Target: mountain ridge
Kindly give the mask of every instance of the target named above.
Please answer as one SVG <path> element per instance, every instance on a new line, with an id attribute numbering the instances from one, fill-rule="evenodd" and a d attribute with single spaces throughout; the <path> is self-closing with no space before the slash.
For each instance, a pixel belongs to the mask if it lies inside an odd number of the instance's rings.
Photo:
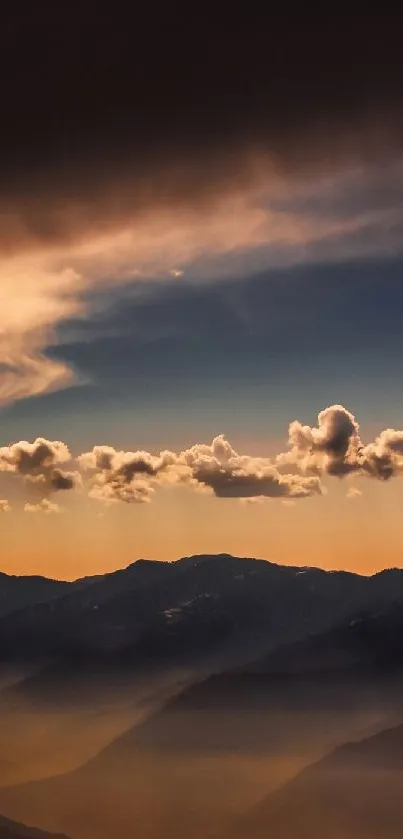
<path id="1" fill-rule="evenodd" d="M 67 584 L 59 597 L 52 596 L 0 615 L 0 662 L 7 666 L 11 663 L 40 664 L 60 660 L 70 667 L 90 665 L 141 669 L 176 665 L 189 667 L 208 660 L 210 671 L 226 669 L 232 656 L 234 666 L 255 659 L 275 646 L 300 639 L 386 608 L 403 597 L 403 570 L 391 569 L 367 577 L 344 571 L 328 571 L 314 567 L 282 565 L 248 557 L 234 557 L 228 554 L 198 554 L 170 562 L 139 560 L 117 571 Z"/>
<path id="2" fill-rule="evenodd" d="M 9 819 L 2 815 L 0 815 L 0 839 L 70 839 L 65 834 L 59 833 L 50 833 L 41 829 L 23 824 Z"/>

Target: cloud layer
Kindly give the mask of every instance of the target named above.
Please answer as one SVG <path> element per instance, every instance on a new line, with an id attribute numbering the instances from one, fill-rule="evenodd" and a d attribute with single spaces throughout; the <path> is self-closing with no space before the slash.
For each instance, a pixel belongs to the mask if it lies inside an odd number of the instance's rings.
<path id="1" fill-rule="evenodd" d="M 89 497 L 108 505 L 117 503 L 138 504 L 150 502 L 158 489 L 181 486 L 193 490 L 208 492 L 219 499 L 261 500 L 267 498 L 292 501 L 324 494 L 323 479 L 335 477 L 341 479 L 347 476 L 367 477 L 384 482 L 403 474 L 403 430 L 385 429 L 371 442 L 365 444 L 361 439 L 359 425 L 353 414 L 341 405 L 333 405 L 320 412 L 316 426 L 306 425 L 297 420 L 290 423 L 287 450 L 272 458 L 239 454 L 222 434 L 215 437 L 211 444 L 199 443 L 180 452 L 166 451 L 155 454 L 145 451 L 120 451 L 110 446 L 95 445 L 93 449 L 73 458 L 66 443 L 39 438 L 31 443 L 24 441 L 0 448 L 0 470 L 21 480 L 27 491 L 35 490 L 36 500 L 25 503 L 26 512 L 58 512 L 59 507 L 52 499 L 55 494 L 74 490 L 87 493 Z M 349 487 L 348 498 L 355 498 L 361 493 L 356 487 Z M 1 508 L 7 512 L 8 504 L 3 500 Z"/>
<path id="2" fill-rule="evenodd" d="M 175 282 L 202 281 L 277 266 L 402 252 L 402 115 L 400 81 L 400 29 L 389 15 L 346 20 L 336 14 L 333 22 L 292 18 L 272 9 L 266 26 L 243 13 L 241 26 L 219 33 L 216 19 L 193 26 L 150 20 L 133 46 L 132 30 L 111 8 L 106 17 L 80 8 L 80 16 L 47 6 L 30 14 L 9 13 L 0 61 L 0 93 L 2 104 L 2 152 L 0 163 L 0 405 L 65 387 L 80 379 L 80 373 L 48 352 L 58 341 L 58 327 L 71 318 L 91 317 L 93 293 L 140 281 Z"/>
<path id="3" fill-rule="evenodd" d="M 229 181 L 218 179 L 209 195 L 199 194 L 180 198 L 175 194 L 176 173 L 168 175 L 172 186 L 163 197 L 158 184 L 151 190 L 153 198 L 139 199 L 136 182 L 104 185 L 103 197 L 79 213 L 80 227 L 61 221 L 60 236 L 54 241 L 42 240 L 23 226 L 16 236 L 17 257 L 0 246 L 0 405 L 68 386 L 80 379 L 80 373 L 50 354 L 47 348 L 58 343 L 57 331 L 61 324 L 72 319 L 92 317 L 94 293 L 115 292 L 135 284 L 208 282 L 280 267 L 402 253 L 403 213 L 401 203 L 403 191 L 403 164 L 393 159 L 386 167 L 364 166 L 357 156 L 349 162 L 336 158 L 330 165 L 318 164 L 316 169 L 295 174 L 282 172 L 271 156 L 245 154 L 238 157 Z M 109 195 L 123 195 L 115 214 L 108 204 Z M 54 212 L 51 203 L 46 212 Z M 77 212 L 73 203 L 72 216 Z"/>

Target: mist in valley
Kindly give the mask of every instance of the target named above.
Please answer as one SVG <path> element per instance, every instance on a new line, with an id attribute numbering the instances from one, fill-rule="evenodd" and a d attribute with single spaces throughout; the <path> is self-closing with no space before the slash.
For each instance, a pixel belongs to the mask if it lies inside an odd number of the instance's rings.
<path id="1" fill-rule="evenodd" d="M 262 839 L 274 835 L 278 839 L 369 839 L 381 828 L 383 839 L 396 839 L 400 813 L 403 742 L 403 571 L 386 572 L 370 577 L 280 566 L 258 560 L 221 555 L 187 558 L 169 566 L 135 563 L 116 575 L 70 584 L 67 592 L 0 615 L 0 812 L 19 832 L 32 824 L 52 837 L 61 834 L 72 839 L 167 839 Z M 29 587 L 29 580 L 21 577 L 19 586 Z"/>

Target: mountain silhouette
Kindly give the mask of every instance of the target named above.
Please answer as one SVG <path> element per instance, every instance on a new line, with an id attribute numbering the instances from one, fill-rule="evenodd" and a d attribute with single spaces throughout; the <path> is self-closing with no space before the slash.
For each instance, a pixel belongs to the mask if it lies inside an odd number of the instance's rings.
<path id="1" fill-rule="evenodd" d="M 109 839 L 112 834 L 154 839 L 173 834 L 179 839 L 202 839 L 219 834 L 231 823 L 236 831 L 263 798 L 283 784 L 282 791 L 293 789 L 291 778 L 309 777 L 331 752 L 333 773 L 335 748 L 350 739 L 362 739 L 402 716 L 403 606 L 403 572 L 394 569 L 369 577 L 346 573 L 276 565 L 265 561 L 224 555 L 187 557 L 174 563 L 137 562 L 122 571 L 78 582 L 59 597 L 14 612 L 0 619 L 0 648 L 4 665 L 11 661 L 46 662 L 46 666 L 7 692 L 9 697 L 41 697 L 55 690 L 71 704 L 81 683 L 93 682 L 95 696 L 104 696 L 111 684 L 119 693 L 127 673 L 130 697 L 135 678 L 147 680 L 154 671 L 188 668 L 189 684 L 162 705 L 155 702 L 153 712 L 81 766 L 66 774 L 0 789 L 0 807 L 7 815 L 82 839 Z M 266 835 L 282 835 L 274 824 Z M 328 836 L 318 816 L 322 836 Z"/>
<path id="2" fill-rule="evenodd" d="M 56 597 L 18 609 L 0 618 L 0 661 L 5 665 L 23 663 L 43 666 L 42 671 L 17 688 L 37 697 L 49 690 L 71 689 L 75 681 L 118 677 L 123 673 L 137 673 L 159 668 L 183 667 L 216 672 L 248 662 L 287 643 L 295 642 L 378 613 L 403 599 L 403 571 L 393 570 L 367 577 L 345 572 L 327 572 L 320 569 L 281 566 L 262 560 L 220 554 L 187 557 L 172 563 L 139 561 L 120 571 L 72 583 Z"/>
<path id="3" fill-rule="evenodd" d="M 247 636 L 248 631 L 263 632 L 274 644 L 327 628 L 364 610 L 375 611 L 403 596 L 403 571 L 394 572 L 392 580 L 377 574 L 370 578 L 344 572 L 331 573 L 314 568 L 304 569 L 277 565 L 261 560 L 236 558 L 225 555 L 186 558 L 175 563 L 137 562 L 121 571 L 68 585 L 68 592 L 59 597 L 22 608 L 0 619 L 0 654 L 2 659 L 13 658 L 34 659 L 45 655 L 114 654 L 162 657 L 183 646 L 185 655 L 191 631 L 196 645 L 199 633 L 205 628 L 207 641 L 227 632 Z"/>
<path id="4" fill-rule="evenodd" d="M 62 596 L 72 589 L 75 584 L 67 582 L 50 579 L 40 576 L 22 576 L 8 575 L 4 573 L 0 573 L 0 618 L 20 609 L 29 608 L 35 604 L 52 600 Z M 76 585 L 81 585 L 78 581 Z"/>

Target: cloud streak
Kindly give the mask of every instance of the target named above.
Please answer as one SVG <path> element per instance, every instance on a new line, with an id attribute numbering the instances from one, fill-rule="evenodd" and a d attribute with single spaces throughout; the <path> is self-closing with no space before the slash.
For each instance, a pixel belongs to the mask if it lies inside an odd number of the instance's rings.
<path id="1" fill-rule="evenodd" d="M 57 331 L 61 324 L 73 318 L 91 318 L 93 292 L 115 291 L 136 283 L 203 282 L 290 265 L 396 253 L 402 251 L 403 212 L 397 198 L 396 183 L 403 185 L 403 168 L 398 162 L 381 177 L 378 170 L 337 167 L 329 183 L 325 170 L 294 176 L 277 170 L 270 158 L 257 157 L 252 165 L 248 156 L 238 160 L 238 178 L 215 184 L 212 195 L 178 200 L 173 187 L 163 199 L 156 189 L 155 204 L 139 206 L 128 201 L 105 223 L 101 220 L 108 205 L 108 195 L 91 211 L 81 212 L 83 226 L 62 228 L 57 240 L 30 239 L 30 233 L 21 231 L 18 256 L 0 252 L 0 405 L 68 386 L 80 379 L 80 372 L 72 370 L 68 364 L 49 355 L 47 348 L 57 343 Z M 347 207 L 356 190 L 368 192 L 375 183 L 377 196 L 380 177 L 385 188 L 380 205 Z M 131 188 L 134 195 L 137 185 L 133 181 Z M 129 189 L 122 184 L 122 193 Z"/>
<path id="2" fill-rule="evenodd" d="M 403 223 L 401 162 L 403 142 L 400 78 L 400 28 L 389 15 L 347 21 L 337 15 L 331 26 L 303 19 L 293 25 L 281 10 L 271 11 L 267 27 L 244 14 L 241 27 L 219 34 L 217 20 L 186 29 L 168 20 L 143 27 L 151 36 L 137 39 L 134 50 L 131 30 L 111 8 L 106 17 L 85 10 L 67 15 L 55 7 L 25 15 L 10 11 L 1 55 L 2 149 L 0 170 L 0 405 L 70 386 L 81 374 L 50 354 L 49 347 L 57 345 L 59 325 L 72 318 L 92 316 L 91 297 L 97 291 L 146 280 L 196 282 L 279 266 L 401 252 Z"/>

